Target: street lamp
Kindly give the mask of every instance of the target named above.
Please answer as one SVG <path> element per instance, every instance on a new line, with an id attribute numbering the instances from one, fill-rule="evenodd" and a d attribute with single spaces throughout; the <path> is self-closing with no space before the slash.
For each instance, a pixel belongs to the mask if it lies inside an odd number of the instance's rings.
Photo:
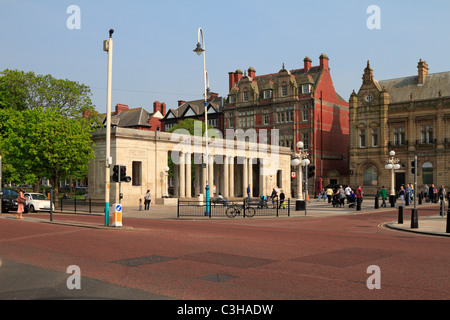
<path id="1" fill-rule="evenodd" d="M 302 177 L 302 170 L 301 166 L 305 166 L 305 161 L 308 156 L 308 152 L 307 151 L 303 149 L 304 145 L 302 141 L 298 141 L 296 145 L 298 150 L 298 152 L 294 154 L 294 157 L 292 161 L 291 159 L 291 165 L 295 167 L 298 167 L 297 171 L 298 173 L 297 191 L 296 210 L 303 210 L 304 206 L 304 201 L 302 189 L 303 178 Z M 308 163 L 309 165 L 309 161 L 308 159 Z"/>
<path id="2" fill-rule="evenodd" d="M 386 161 L 385 169 L 390 170 L 391 170 L 391 182 L 390 199 L 391 207 L 395 207 L 395 185 L 394 170 L 398 170 L 401 167 L 399 163 L 401 161 L 397 158 L 395 158 L 395 151 L 391 150 L 389 154 L 390 158 Z"/>
<path id="3" fill-rule="evenodd" d="M 103 43 L 103 50 L 108 53 L 108 60 L 107 83 L 107 103 L 106 126 L 106 149 L 105 182 L 105 219 L 105 226 L 109 226 L 109 212 L 110 190 L 110 165 L 112 164 L 112 160 L 110 156 L 110 147 L 111 125 L 111 102 L 112 80 L 112 67 L 113 45 L 112 35 L 115 31 L 111 28 L 109 31 L 109 40 L 105 40 Z"/>
<path id="4" fill-rule="evenodd" d="M 206 185 L 205 189 L 206 197 L 206 210 L 205 215 L 208 216 L 210 215 L 209 208 L 209 191 L 208 176 L 209 178 L 208 171 L 208 132 L 207 109 L 207 90 L 208 92 L 207 83 L 207 73 L 206 69 L 205 48 L 205 44 L 203 32 L 200 27 L 198 30 L 198 41 L 196 47 L 193 51 L 199 56 L 203 54 L 203 64 L 204 86 L 204 93 L 205 127 L 205 155 L 206 175 L 207 179 L 206 180 Z M 199 42 L 201 38 L 201 43 Z"/>

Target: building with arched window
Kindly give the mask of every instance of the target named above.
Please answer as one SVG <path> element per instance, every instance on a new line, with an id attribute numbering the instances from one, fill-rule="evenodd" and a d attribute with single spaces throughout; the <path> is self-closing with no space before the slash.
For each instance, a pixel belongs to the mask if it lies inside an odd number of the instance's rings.
<path id="1" fill-rule="evenodd" d="M 402 184 L 414 184 L 414 176 L 412 171 L 414 156 L 418 157 L 417 185 L 420 192 L 425 184 L 438 186 L 443 185 L 449 188 L 450 176 L 450 72 L 428 73 L 428 64 L 424 61 L 420 60 L 417 67 L 418 71 L 417 75 L 395 79 L 379 81 L 374 78 L 373 71 L 368 62 L 363 75 L 363 82 L 357 94 L 353 90 L 349 103 L 350 139 L 350 170 L 354 173 L 349 180 L 353 186 L 361 185 L 366 194 L 374 194 L 383 185 L 390 188 L 391 180 L 391 171 L 384 169 L 391 150 L 395 151 L 395 157 L 399 159 L 400 169 L 395 170 L 395 186 L 397 191 Z"/>

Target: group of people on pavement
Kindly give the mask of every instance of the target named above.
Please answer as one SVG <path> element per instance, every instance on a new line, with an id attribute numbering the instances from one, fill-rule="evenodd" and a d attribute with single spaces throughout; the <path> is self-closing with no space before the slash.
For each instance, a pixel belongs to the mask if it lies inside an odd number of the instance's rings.
<path id="1" fill-rule="evenodd" d="M 363 197 L 363 192 L 361 186 L 358 186 L 354 191 L 348 184 L 345 188 L 341 185 L 335 190 L 331 187 L 322 190 L 319 195 L 318 200 L 322 198 L 326 201 L 326 200 L 334 206 L 332 207 L 345 207 L 345 201 L 350 207 L 354 207 L 359 197 L 361 203 L 362 203 Z"/>

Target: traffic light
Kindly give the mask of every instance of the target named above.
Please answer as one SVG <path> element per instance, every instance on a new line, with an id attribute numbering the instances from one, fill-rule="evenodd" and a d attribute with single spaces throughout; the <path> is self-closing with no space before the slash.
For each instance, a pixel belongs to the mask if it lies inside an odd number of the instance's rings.
<path id="1" fill-rule="evenodd" d="M 113 168 L 113 172 L 112 179 L 113 182 L 118 182 L 119 180 L 119 165 L 115 165 Z"/>
<path id="2" fill-rule="evenodd" d="M 411 173 L 414 174 L 415 174 L 416 167 L 418 164 L 418 160 L 416 165 L 416 161 L 412 161 L 411 164 L 412 170 L 411 168 Z M 417 173 L 418 175 L 418 170 Z"/>
<path id="3" fill-rule="evenodd" d="M 119 166 L 120 171 L 120 175 L 118 183 L 119 182 L 129 182 L 131 181 L 131 177 L 127 176 L 126 173 L 126 166 Z"/>
<path id="4" fill-rule="evenodd" d="M 313 178 L 315 175 L 315 166 L 309 166 L 308 169 L 308 178 Z"/>

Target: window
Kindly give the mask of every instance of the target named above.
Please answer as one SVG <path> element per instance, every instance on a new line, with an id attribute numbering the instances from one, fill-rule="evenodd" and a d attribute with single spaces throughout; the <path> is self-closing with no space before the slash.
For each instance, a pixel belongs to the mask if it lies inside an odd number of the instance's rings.
<path id="1" fill-rule="evenodd" d="M 132 164 L 132 185 L 135 186 L 141 186 L 142 168 L 142 162 L 138 161 L 133 161 Z"/>
<path id="2" fill-rule="evenodd" d="M 301 136 L 301 141 L 303 142 L 304 146 L 304 150 L 308 150 L 309 148 L 309 133 L 305 132 L 307 133 L 302 133 Z"/>
<path id="3" fill-rule="evenodd" d="M 286 86 L 282 86 L 282 97 L 286 97 L 288 94 L 288 87 Z"/>
<path id="4" fill-rule="evenodd" d="M 176 124 L 173 123 L 171 124 L 165 124 L 165 131 L 167 132 Z"/>
<path id="5" fill-rule="evenodd" d="M 431 125 L 424 125 L 422 126 L 421 127 L 421 143 L 424 144 L 430 144 L 434 143 L 433 132 L 433 126 Z"/>
<path id="6" fill-rule="evenodd" d="M 378 145 L 378 130 L 379 129 L 375 128 L 373 129 L 372 130 L 372 147 L 377 147 Z"/>
<path id="7" fill-rule="evenodd" d="M 262 98 L 264 99 L 268 99 L 272 98 L 272 90 L 264 90 L 263 93 Z"/>
<path id="8" fill-rule="evenodd" d="M 306 85 L 302 85 L 301 88 L 301 93 L 304 94 L 309 94 L 311 90 L 311 85 L 309 84 L 304 84 Z"/>
<path id="9" fill-rule="evenodd" d="M 253 127 L 254 125 L 254 115 L 253 117 L 254 112 L 252 111 L 242 111 L 244 112 L 239 112 L 239 127 L 243 128 L 244 127 Z"/>
<path id="10" fill-rule="evenodd" d="M 427 184 L 430 186 L 432 183 L 433 185 L 433 167 L 432 163 L 428 162 L 427 162 L 422 165 L 422 176 L 423 184 Z"/>
<path id="11" fill-rule="evenodd" d="M 369 166 L 365 168 L 363 172 L 363 185 L 368 186 L 374 186 L 378 185 L 377 170 L 374 166 Z"/>
<path id="12" fill-rule="evenodd" d="M 248 91 L 244 91 L 243 96 L 243 100 L 244 102 L 248 102 L 249 100 L 249 93 Z"/>
<path id="13" fill-rule="evenodd" d="M 218 127 L 218 119 L 208 119 L 208 125 L 215 127 Z"/>
<path id="14" fill-rule="evenodd" d="M 360 146 L 361 148 L 365 148 L 366 146 L 366 133 L 365 129 L 360 129 L 359 135 L 360 137 Z"/>
<path id="15" fill-rule="evenodd" d="M 302 107 L 302 121 L 308 121 L 309 119 L 309 113 L 308 106 L 306 105 Z"/>
<path id="16" fill-rule="evenodd" d="M 271 117 L 267 114 L 265 114 L 264 117 L 264 123 L 265 125 L 269 124 L 270 118 Z"/>
<path id="17" fill-rule="evenodd" d="M 236 103 L 236 97 L 233 93 L 233 95 L 229 95 L 229 103 Z"/>
<path id="18" fill-rule="evenodd" d="M 398 128 L 394 128 L 394 144 L 395 146 L 400 145 L 405 145 L 406 140 L 405 139 L 405 128 L 403 127 L 396 127 Z"/>

